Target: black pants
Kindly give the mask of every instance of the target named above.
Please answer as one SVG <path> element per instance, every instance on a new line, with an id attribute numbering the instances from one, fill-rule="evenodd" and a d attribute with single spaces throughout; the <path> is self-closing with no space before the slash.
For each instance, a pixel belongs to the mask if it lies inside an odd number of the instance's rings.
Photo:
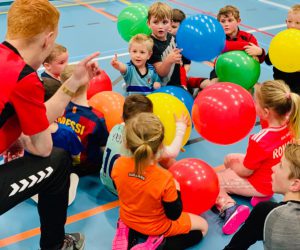
<path id="1" fill-rule="evenodd" d="M 70 182 L 69 173 L 71 165 L 71 161 L 70 157 L 64 150 L 54 148 L 49 157 L 44 158 L 30 155 L 25 156 L 0 166 L 0 215 L 11 209 L 16 205 L 38 193 L 39 195 L 38 210 L 40 218 L 41 230 L 41 236 L 40 245 L 42 249 L 57 249 L 62 244 L 64 237 L 64 226 L 66 221 L 68 201 L 68 193 Z"/>
<path id="2" fill-rule="evenodd" d="M 210 80 L 215 79 L 213 78 L 218 78 L 218 76 L 217 76 L 215 68 L 210 72 Z"/>
<path id="3" fill-rule="evenodd" d="M 166 237 L 162 243 L 157 249 L 158 250 L 183 250 L 187 248 L 191 247 L 197 244 L 202 240 L 203 236 L 202 232 L 199 230 L 193 230 L 188 233 L 167 237 Z M 143 241 L 147 239 L 148 236 L 142 234 L 132 229 L 130 229 L 129 234 L 129 243 L 128 250 L 130 250 L 133 246 L 137 244 L 139 240 L 139 238 L 143 239 Z"/>

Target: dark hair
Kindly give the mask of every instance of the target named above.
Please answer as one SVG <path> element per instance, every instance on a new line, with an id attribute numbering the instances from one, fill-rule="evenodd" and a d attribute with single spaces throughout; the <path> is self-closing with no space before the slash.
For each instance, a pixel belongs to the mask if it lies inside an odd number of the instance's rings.
<path id="1" fill-rule="evenodd" d="M 177 22 L 181 23 L 186 17 L 185 13 L 182 10 L 178 9 L 173 9 L 172 12 L 172 20 L 173 22 Z"/>
<path id="2" fill-rule="evenodd" d="M 137 114 L 143 112 L 153 112 L 153 105 L 150 99 L 145 96 L 139 94 L 136 94 L 126 97 L 123 108 L 123 118 L 124 122 L 129 119 L 133 117 Z"/>
<path id="3" fill-rule="evenodd" d="M 45 102 L 51 98 L 61 86 L 61 83 L 57 80 L 50 78 L 43 77 L 42 79 L 45 91 Z"/>

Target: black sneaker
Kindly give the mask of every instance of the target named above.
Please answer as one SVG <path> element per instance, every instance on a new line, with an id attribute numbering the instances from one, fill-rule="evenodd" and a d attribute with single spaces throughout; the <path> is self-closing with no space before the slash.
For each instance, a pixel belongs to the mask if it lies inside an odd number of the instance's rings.
<path id="1" fill-rule="evenodd" d="M 61 250 L 84 250 L 85 240 L 85 238 L 83 234 L 79 233 L 72 233 L 68 234 L 65 234 L 64 242 L 62 247 Z"/>

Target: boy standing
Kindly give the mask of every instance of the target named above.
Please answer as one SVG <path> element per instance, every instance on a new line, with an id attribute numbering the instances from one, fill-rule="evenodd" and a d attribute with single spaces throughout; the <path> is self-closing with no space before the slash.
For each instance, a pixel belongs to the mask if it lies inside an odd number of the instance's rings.
<path id="1" fill-rule="evenodd" d="M 154 41 L 153 53 L 148 62 L 153 65 L 157 72 L 159 76 L 163 78 L 164 85 L 184 86 L 184 83 L 181 82 L 180 71 L 180 66 L 182 59 L 181 50 L 176 47 L 175 37 L 169 33 L 172 17 L 172 9 L 169 5 L 160 2 L 156 2 L 151 5 L 148 11 L 148 26 L 151 28 L 152 32 L 151 36 Z"/>
<path id="2" fill-rule="evenodd" d="M 149 94 L 154 90 L 160 88 L 161 84 L 160 85 L 161 79 L 157 74 L 153 66 L 147 63 L 152 54 L 153 44 L 153 40 L 149 37 L 143 34 L 138 34 L 133 36 L 129 42 L 129 51 L 131 60 L 129 63 L 125 64 L 117 60 L 117 55 L 112 59 L 111 64 L 114 68 L 118 70 L 123 75 L 126 85 L 126 91 L 128 95 L 135 94 L 140 94 L 145 95 Z"/>
<path id="3" fill-rule="evenodd" d="M 300 72 L 287 73 L 280 70 L 273 66 L 273 78 L 277 80 L 284 80 L 286 84 L 290 87 L 291 91 L 300 94 Z M 292 28 L 300 30 L 300 4 L 295 4 L 297 5 L 292 6 L 288 13 L 287 20 L 286 18 L 287 29 Z M 265 61 L 267 65 L 272 65 L 271 60 L 270 62 L 269 54 L 266 55 Z"/>

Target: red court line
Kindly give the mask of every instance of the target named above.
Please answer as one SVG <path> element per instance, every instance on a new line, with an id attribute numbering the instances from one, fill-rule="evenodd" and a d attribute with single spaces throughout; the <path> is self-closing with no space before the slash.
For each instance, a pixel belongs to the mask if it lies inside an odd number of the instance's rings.
<path id="1" fill-rule="evenodd" d="M 118 201 L 111 202 L 88 210 L 68 217 L 67 220 L 66 224 L 70 224 L 90 217 L 117 207 L 119 205 L 119 201 L 117 200 Z M 6 238 L 0 240 L 0 248 L 3 247 L 25 240 L 38 235 L 40 234 L 40 228 L 34 228 L 18 234 L 10 236 Z"/>
<path id="2" fill-rule="evenodd" d="M 77 3 L 92 10 L 93 11 L 94 11 L 106 17 L 114 22 L 118 21 L 117 20 L 117 17 L 107 12 L 106 12 L 102 9 L 98 9 L 86 3 L 82 2 L 78 0 L 76 0 Z"/>
<path id="3" fill-rule="evenodd" d="M 213 13 L 209 12 L 203 10 L 187 4 L 176 0 L 168 0 L 168 1 L 176 4 L 193 10 L 199 13 L 200 13 L 213 16 L 215 17 L 217 16 Z M 246 25 L 241 23 L 240 26 L 250 29 L 255 30 L 257 32 L 264 34 L 268 36 L 274 37 L 274 35 L 270 33 L 260 30 L 251 26 Z"/>

